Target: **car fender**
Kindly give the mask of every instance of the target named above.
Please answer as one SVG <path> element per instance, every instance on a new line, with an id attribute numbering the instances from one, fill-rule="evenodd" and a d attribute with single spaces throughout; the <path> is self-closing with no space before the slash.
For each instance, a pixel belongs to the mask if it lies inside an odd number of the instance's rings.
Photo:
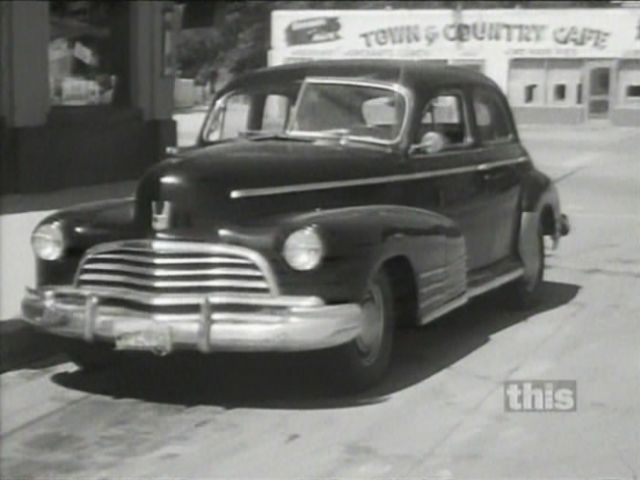
<path id="1" fill-rule="evenodd" d="M 550 178 L 537 170 L 533 169 L 524 177 L 522 185 L 523 189 L 522 193 L 521 208 L 522 214 L 531 218 L 540 219 L 544 215 L 549 215 L 548 218 L 542 219 L 544 223 L 544 234 L 550 235 L 557 240 L 562 234 L 562 217 L 559 196 L 556 186 Z"/>
<path id="2" fill-rule="evenodd" d="M 57 223 L 62 230 L 65 240 L 65 253 L 60 259 L 53 261 L 44 261 L 36 258 L 36 285 L 57 284 L 67 284 L 71 283 L 81 257 L 87 249 L 99 243 L 107 242 L 129 238 L 134 238 L 136 234 L 134 222 L 134 202 L 133 198 L 120 199 L 94 202 L 82 204 L 77 206 L 60 210 L 44 218 L 38 225 Z"/>
<path id="3" fill-rule="evenodd" d="M 568 233 L 568 221 L 566 216 L 561 213 L 559 195 L 556 187 L 550 178 L 538 171 L 534 170 L 525 178 L 523 184 L 522 203 L 518 239 L 518 253 L 523 264 L 525 277 L 535 271 L 538 259 L 537 242 L 539 233 L 550 236 L 553 240 L 554 248 L 558 244 L 560 237 Z"/>
<path id="4" fill-rule="evenodd" d="M 368 279 L 388 261 L 400 257 L 406 259 L 411 268 L 415 282 L 419 285 L 421 273 L 444 268 L 449 260 L 460 257 L 464 252 L 464 244 L 460 230 L 454 221 L 436 213 L 417 208 L 389 205 L 374 205 L 322 210 L 275 217 L 271 219 L 263 219 L 262 224 L 271 223 L 271 227 L 229 230 L 224 233 L 226 241 L 263 250 L 277 271 L 281 291 L 288 294 L 317 294 L 329 301 L 342 301 L 358 299 L 364 294 Z M 317 227 L 325 245 L 325 257 L 322 264 L 315 270 L 308 272 L 296 272 L 287 266 L 280 253 L 285 240 L 293 231 L 310 226 Z"/>

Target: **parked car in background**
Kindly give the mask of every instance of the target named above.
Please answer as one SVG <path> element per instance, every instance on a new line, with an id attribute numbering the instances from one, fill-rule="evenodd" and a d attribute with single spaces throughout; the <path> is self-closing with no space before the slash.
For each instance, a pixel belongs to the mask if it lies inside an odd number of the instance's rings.
<path id="1" fill-rule="evenodd" d="M 569 231 L 554 184 L 536 168 L 521 142 L 505 97 L 491 80 L 479 73 L 452 67 L 431 67 L 419 61 L 376 60 L 315 62 L 262 69 L 235 79 L 218 92 L 200 134 L 198 145 L 151 168 L 141 180 L 134 199 L 77 207 L 51 215 L 36 228 L 32 240 L 38 267 L 38 286 L 28 291 L 22 305 L 25 317 L 42 330 L 67 339 L 64 348 L 81 367 L 92 368 L 111 363 L 120 350 L 144 350 L 164 354 L 177 350 L 259 352 L 322 350 L 336 381 L 349 388 L 362 389 L 380 380 L 388 368 L 396 325 L 426 325 L 477 295 L 502 286 L 509 290 L 508 300 L 525 307 L 539 299 L 544 270 L 544 236 L 557 240 Z"/>

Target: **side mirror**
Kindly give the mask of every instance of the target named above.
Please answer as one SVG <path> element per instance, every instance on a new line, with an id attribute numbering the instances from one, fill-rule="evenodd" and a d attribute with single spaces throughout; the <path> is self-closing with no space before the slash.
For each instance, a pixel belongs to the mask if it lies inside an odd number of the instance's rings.
<path id="1" fill-rule="evenodd" d="M 443 135 L 437 132 L 432 131 L 428 132 L 421 138 L 420 143 L 412 145 L 409 152 L 411 154 L 418 152 L 429 153 L 435 153 L 439 152 L 444 148 L 445 144 L 445 140 Z"/>

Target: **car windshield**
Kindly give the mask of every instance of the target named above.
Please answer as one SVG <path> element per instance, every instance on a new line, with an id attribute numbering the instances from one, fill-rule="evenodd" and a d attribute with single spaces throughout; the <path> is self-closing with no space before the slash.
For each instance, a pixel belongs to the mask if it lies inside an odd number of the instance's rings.
<path id="1" fill-rule="evenodd" d="M 263 138 L 267 136 L 275 136 L 282 137 L 289 119 L 294 102 L 300 88 L 300 82 L 274 86 L 264 85 L 248 89 L 233 91 L 225 95 L 217 101 L 213 110 L 206 121 L 202 139 L 206 142 L 210 142 L 240 138 Z"/>
<path id="2" fill-rule="evenodd" d="M 233 91 L 220 98 L 206 121 L 202 140 L 207 143 L 242 138 L 253 140 L 269 139 L 307 141 L 319 138 L 345 138 L 375 143 L 390 143 L 397 138 L 402 129 L 406 110 L 406 99 L 391 85 L 380 85 L 344 79 L 309 79 L 301 86 L 301 82 L 275 86 L 263 85 L 249 89 Z"/>
<path id="3" fill-rule="evenodd" d="M 390 86 L 380 86 L 356 82 L 335 80 L 309 80 L 302 88 L 298 97 L 295 108 L 289 122 L 286 132 L 292 135 L 331 136 L 339 136 L 359 138 L 364 140 L 381 141 L 387 143 L 397 138 L 402 128 L 406 109 L 404 96 Z"/>

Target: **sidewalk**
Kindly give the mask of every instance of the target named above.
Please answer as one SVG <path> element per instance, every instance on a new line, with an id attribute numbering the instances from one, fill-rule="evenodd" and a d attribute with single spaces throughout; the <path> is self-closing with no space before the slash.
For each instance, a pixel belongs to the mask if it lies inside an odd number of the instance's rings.
<path id="1" fill-rule="evenodd" d="M 45 194 L 25 195 L 9 195 L 0 197 L 0 372 L 10 370 L 18 366 L 49 357 L 56 352 L 48 339 L 40 335 L 20 318 L 20 303 L 26 286 L 33 286 L 35 282 L 35 262 L 30 243 L 30 236 L 37 223 L 55 210 L 80 203 L 116 198 L 122 198 L 132 195 L 136 184 L 135 180 L 119 183 L 69 189 Z"/>

